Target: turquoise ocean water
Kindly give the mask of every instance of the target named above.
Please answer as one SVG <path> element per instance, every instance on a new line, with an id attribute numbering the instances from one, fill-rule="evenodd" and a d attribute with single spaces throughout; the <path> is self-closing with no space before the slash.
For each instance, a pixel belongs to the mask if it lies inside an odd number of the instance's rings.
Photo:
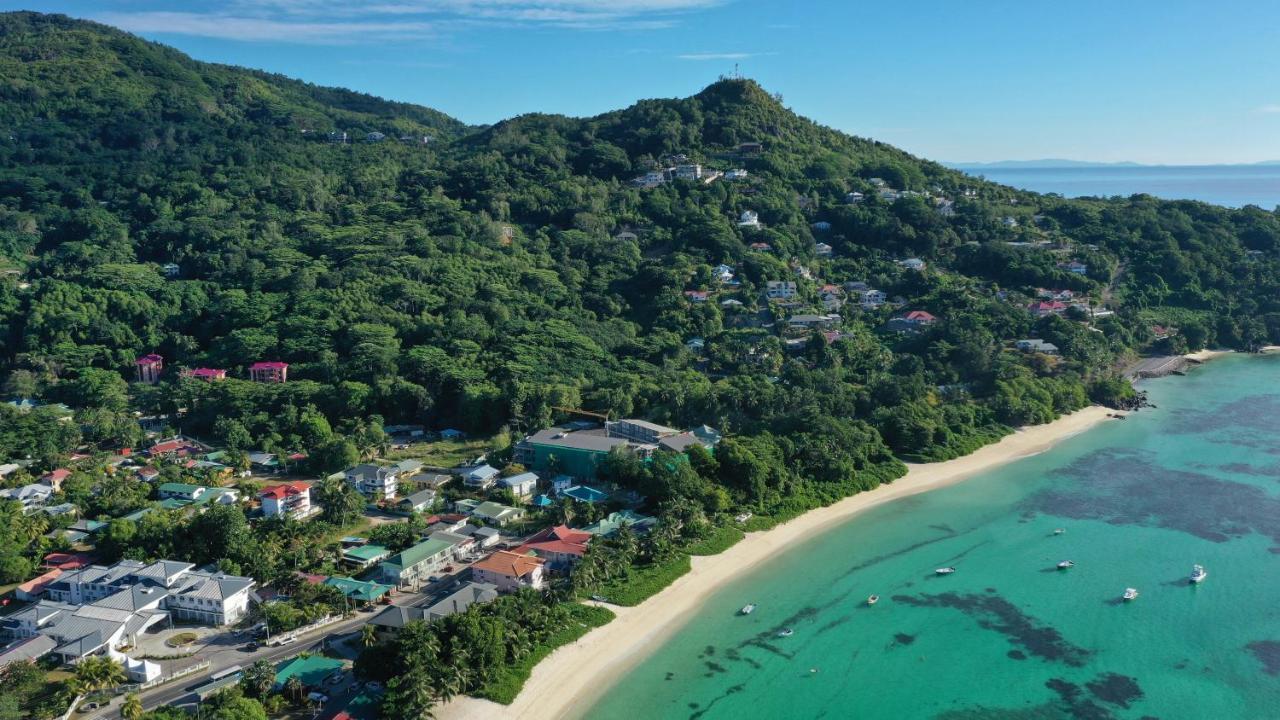
<path id="1" fill-rule="evenodd" d="M 1280 357 L 1227 357 L 1193 370 L 1189 376 L 1147 383 L 1156 409 L 1145 410 L 1066 441 L 1052 450 L 951 487 L 882 506 L 795 547 L 714 595 L 687 625 L 582 715 L 590 719 L 847 718 L 1031 719 L 1050 718 L 1280 718 Z M 1194 562 L 1206 565 L 1210 577 L 1197 587 L 1186 581 Z M 1131 604 L 1118 600 L 1128 585 L 1142 592 Z M 735 614 L 748 601 L 759 605 L 750 617 Z M 938 566 L 956 566 L 955 575 L 936 577 Z M 1065 558 L 1077 563 L 1070 571 L 1054 569 Z M 863 602 L 873 592 L 883 599 L 872 608 Z M 791 638 L 775 636 L 784 626 L 795 630 Z"/>

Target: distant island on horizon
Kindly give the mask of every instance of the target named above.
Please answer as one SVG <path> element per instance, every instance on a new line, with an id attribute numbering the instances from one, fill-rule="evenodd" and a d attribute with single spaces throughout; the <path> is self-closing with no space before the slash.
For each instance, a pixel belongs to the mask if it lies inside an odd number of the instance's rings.
<path id="1" fill-rule="evenodd" d="M 1020 160 L 1006 160 L 986 162 L 943 162 L 944 166 L 955 169 L 1052 169 L 1075 168 L 1124 167 L 1196 167 L 1269 166 L 1280 165 L 1280 160 L 1269 160 L 1250 163 L 1216 163 L 1192 165 L 1185 165 L 1162 163 L 1142 163 L 1130 161 L 1102 162 L 1053 158 Z"/>

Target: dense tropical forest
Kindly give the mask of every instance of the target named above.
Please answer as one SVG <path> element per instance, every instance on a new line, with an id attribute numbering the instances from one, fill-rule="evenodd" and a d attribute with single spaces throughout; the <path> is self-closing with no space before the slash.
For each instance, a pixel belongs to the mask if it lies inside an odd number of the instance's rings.
<path id="1" fill-rule="evenodd" d="M 473 129 L 430 110 L 236 68 L 205 64 L 107 27 L 57 16 L 13 12 L 0 20 L 0 370 L 4 395 L 48 404 L 30 413 L 0 405 L 0 457 L 35 457 L 47 465 L 85 441 L 106 449 L 138 441 L 130 413 L 181 415 L 181 430 L 226 446 L 307 452 L 325 470 L 349 456 L 343 445 L 372 423 L 416 422 L 483 433 L 532 430 L 554 421 L 559 406 L 686 426 L 707 423 L 735 438 L 725 450 L 768 466 L 762 478 L 734 475 L 733 502 L 766 509 L 805 484 L 848 481 L 862 466 L 898 457 L 937 459 L 968 451 L 1015 425 L 1041 422 L 1124 389 L 1110 381 L 1117 362 L 1134 351 L 1219 345 L 1243 348 L 1280 340 L 1280 220 L 1274 212 L 1152 199 L 1069 200 L 1006 189 L 802 119 L 750 80 L 722 80 L 689 99 L 648 101 L 594 118 L 531 115 Z M 835 335 L 797 338 L 784 323 L 789 314 L 817 310 L 824 286 L 864 281 L 938 320 L 914 333 L 886 331 L 893 304 L 867 311 L 846 303 Z M 628 182 L 677 154 L 710 168 L 748 170 L 743 181 L 671 182 L 645 189 Z M 168 373 L 158 386 L 132 384 L 135 357 L 160 353 L 170 368 L 225 367 L 231 379 L 207 384 Z M 1038 288 L 1064 289 L 1115 314 L 1096 318 L 1027 312 Z M 273 385 L 245 382 L 246 365 L 262 359 L 290 362 L 290 383 Z M 796 300 L 784 312 L 762 297 L 765 284 L 796 280 Z M 1039 337 L 1062 349 L 1058 357 L 1016 352 L 1012 340 Z M 914 193 L 886 203 L 875 194 L 878 183 Z M 712 267 L 732 266 L 734 285 L 717 284 Z M 54 418 L 58 402 L 75 414 L 74 424 Z M 923 272 L 896 263 L 907 256 L 926 261 Z M 747 209 L 759 213 L 758 227 L 738 224 Z M 1088 265 L 1084 275 L 1064 268 L 1066 260 Z M 709 290 L 705 303 L 685 291 Z"/>
<path id="2" fill-rule="evenodd" d="M 564 407 L 685 427 L 712 425 L 726 436 L 713 454 L 695 449 L 685 462 L 642 462 L 617 452 L 604 467 L 605 479 L 647 496 L 663 532 L 596 546 L 560 598 L 595 592 L 632 565 L 662 573 L 721 541 L 716 519 L 750 511 L 760 527 L 899 476 L 903 460 L 934 461 L 965 454 L 1020 425 L 1042 423 L 1092 402 L 1121 403 L 1133 392 L 1119 372 L 1137 355 L 1221 346 L 1247 350 L 1280 341 L 1280 218 L 1276 211 L 1151 198 L 1067 199 L 1009 189 L 807 121 L 751 80 L 722 79 L 691 98 L 648 100 L 595 118 L 525 115 L 487 127 L 469 127 L 439 112 L 245 69 L 208 64 L 104 26 L 49 14 L 0 14 L 0 401 L 0 452 L 0 463 L 25 462 L 0 484 L 12 488 L 80 453 L 109 453 L 144 442 L 140 415 L 234 453 L 257 449 L 300 458 L 304 472 L 327 473 L 366 457 L 385 443 L 384 425 L 410 423 L 492 437 L 491 456 L 501 461 L 512 440 L 564 418 Z M 263 523 L 250 530 L 239 507 L 188 517 L 163 513 L 112 523 L 98 546 L 103 558 L 172 556 L 272 580 L 306 567 L 326 524 Z M 439 681 L 462 693 L 508 682 L 480 670 L 524 659 L 567 627 L 604 621 L 520 595 L 458 620 L 413 630 L 390 652 L 361 660 L 370 677 L 406 677 L 466 638 L 487 637 L 488 666 Z M 115 518 L 148 504 L 151 486 L 76 469 L 59 494 L 88 517 Z M 43 550 L 46 522 L 0 500 L 0 583 L 28 578 Z M 363 502 L 340 481 L 318 488 L 329 527 L 343 527 Z M 289 362 L 287 383 L 251 383 L 246 368 L 259 360 Z M 167 371 L 155 385 L 135 382 L 135 358 L 161 354 Z M 336 600 L 307 596 L 289 611 L 308 617 Z M 179 370 L 223 368 L 226 381 L 205 383 Z M 392 684 L 390 707 L 415 708 L 412 691 Z M 693 178 L 661 171 L 697 165 Z M 168 465 L 161 479 L 188 479 Z"/>

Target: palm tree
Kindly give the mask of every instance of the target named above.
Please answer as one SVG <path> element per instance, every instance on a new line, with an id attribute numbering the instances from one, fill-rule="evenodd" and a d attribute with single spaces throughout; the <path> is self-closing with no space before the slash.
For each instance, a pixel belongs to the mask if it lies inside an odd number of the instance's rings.
<path id="1" fill-rule="evenodd" d="M 129 693 L 125 698 L 121 707 L 121 717 L 125 720 L 139 720 L 144 713 L 144 708 L 140 699 L 136 693 Z"/>
<path id="2" fill-rule="evenodd" d="M 361 629 L 361 644 L 366 648 L 375 645 L 378 641 L 374 626 L 367 624 Z"/>
<path id="3" fill-rule="evenodd" d="M 116 661 L 106 656 L 94 656 L 83 659 L 77 666 L 75 677 L 81 688 L 88 692 L 113 688 L 125 682 L 126 676 L 122 666 Z"/>
<path id="4" fill-rule="evenodd" d="M 302 681 L 295 675 L 289 677 L 285 683 L 284 688 L 287 694 L 296 702 L 301 699 L 304 688 Z"/>

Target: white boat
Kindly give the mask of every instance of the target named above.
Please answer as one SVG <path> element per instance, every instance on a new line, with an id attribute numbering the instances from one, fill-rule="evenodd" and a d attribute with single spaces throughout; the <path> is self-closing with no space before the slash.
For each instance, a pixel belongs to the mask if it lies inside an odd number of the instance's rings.
<path id="1" fill-rule="evenodd" d="M 1057 569 L 1068 569 L 1074 567 L 1075 563 L 1070 560 L 1065 560 L 1057 564 Z"/>
<path id="2" fill-rule="evenodd" d="M 1054 535 L 1061 535 L 1065 533 L 1065 529 L 1063 528 L 1056 528 L 1053 532 Z"/>
<path id="3" fill-rule="evenodd" d="M 1124 601 L 1131 601 L 1135 599 L 1139 596 L 1139 591 L 1134 588 L 1126 588 L 1122 596 Z"/>
<path id="4" fill-rule="evenodd" d="M 748 615 L 752 613 L 756 608 L 756 604 L 750 603 L 741 608 L 740 614 L 744 615 Z"/>
<path id="5" fill-rule="evenodd" d="M 867 605 L 873 605 L 877 603 L 880 599 L 878 595 L 872 594 L 874 595 L 869 596 L 867 600 Z"/>
<path id="6" fill-rule="evenodd" d="M 1193 567 L 1193 571 L 1190 577 L 1190 582 L 1193 584 L 1198 584 L 1207 578 L 1207 572 L 1204 567 L 1196 563 Z"/>
<path id="7" fill-rule="evenodd" d="M 956 572 L 956 567 L 944 567 L 942 568 L 937 568 L 934 572 L 938 575 L 948 575 Z"/>
<path id="8" fill-rule="evenodd" d="M 789 628 L 784 628 L 777 633 L 777 637 L 783 638 L 792 636 L 795 632 Z"/>

